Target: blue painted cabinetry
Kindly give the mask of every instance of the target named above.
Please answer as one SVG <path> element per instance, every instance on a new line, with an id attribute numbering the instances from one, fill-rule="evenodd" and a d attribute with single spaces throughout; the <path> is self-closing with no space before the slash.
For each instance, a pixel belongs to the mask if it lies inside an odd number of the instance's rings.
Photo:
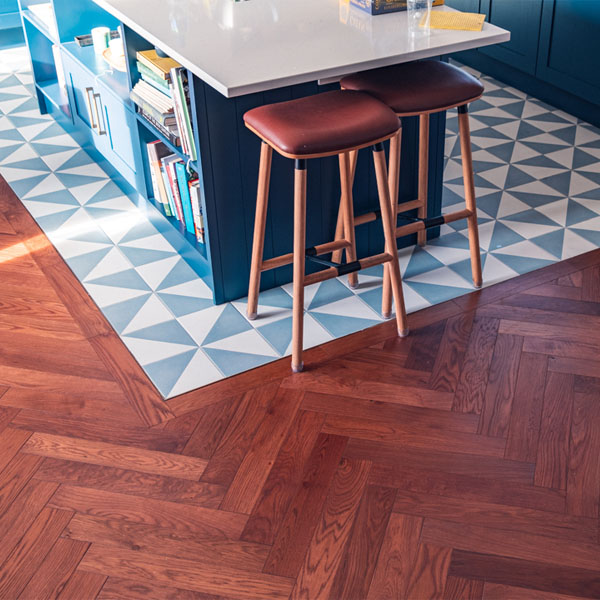
<path id="1" fill-rule="evenodd" d="M 23 43 L 23 35 L 21 27 L 21 21 L 19 11 L 18 0 L 0 0 L 0 49 L 3 48 L 18 45 Z"/>
<path id="2" fill-rule="evenodd" d="M 457 59 L 528 93 L 600 127 L 600 0 L 446 0 L 449 5 L 460 10 L 485 13 L 488 21 L 511 31 L 511 42 L 456 54 Z"/>

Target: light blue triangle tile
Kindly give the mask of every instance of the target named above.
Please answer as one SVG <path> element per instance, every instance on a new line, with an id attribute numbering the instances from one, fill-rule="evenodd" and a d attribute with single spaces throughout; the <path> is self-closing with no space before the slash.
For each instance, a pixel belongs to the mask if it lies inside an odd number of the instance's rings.
<path id="1" fill-rule="evenodd" d="M 342 337 L 373 326 L 380 322 L 375 320 L 352 317 L 345 315 L 335 315 L 327 313 L 322 313 L 315 311 L 310 311 L 311 316 L 316 320 L 330 333 L 335 337 Z"/>
<path id="2" fill-rule="evenodd" d="M 13 190 L 17 196 L 22 197 L 37 186 L 40 182 L 48 177 L 47 173 L 42 175 L 37 175 L 33 177 L 12 181 L 10 185 Z"/>
<path id="3" fill-rule="evenodd" d="M 346 286 L 336 279 L 332 279 L 321 283 L 308 308 L 310 310 L 320 307 L 353 295 L 353 294 Z"/>
<path id="4" fill-rule="evenodd" d="M 513 93 L 503 87 L 499 87 L 497 88 L 486 92 L 486 96 L 488 96 L 491 98 L 505 98 L 509 99 L 522 100 Z M 495 85 L 502 85 L 497 82 L 494 80 Z"/>
<path id="5" fill-rule="evenodd" d="M 43 230 L 47 233 L 53 232 L 66 222 L 79 208 L 68 209 L 68 210 L 44 216 L 36 218 L 37 222 Z"/>
<path id="6" fill-rule="evenodd" d="M 576 147 L 574 151 L 573 165 L 573 169 L 580 169 L 582 168 L 598 162 L 598 158 Z"/>
<path id="7" fill-rule="evenodd" d="M 562 195 L 567 196 L 569 192 L 571 177 L 571 171 L 566 171 L 568 172 L 561 173 L 548 177 L 539 180 L 544 183 L 550 187 L 561 193 Z"/>
<path id="8" fill-rule="evenodd" d="M 567 227 L 589 220 L 598 216 L 598 215 L 584 206 L 580 204 L 573 200 L 569 200 L 568 204 L 567 217 L 566 223 Z"/>
<path id="9" fill-rule="evenodd" d="M 504 217 L 503 220 L 508 221 L 520 222 L 550 226 L 555 227 L 557 223 L 535 209 L 532 209 L 525 211 Z"/>
<path id="10" fill-rule="evenodd" d="M 383 278 L 384 274 L 384 269 L 383 265 L 375 265 L 377 266 L 370 267 L 359 272 L 359 280 L 361 274 L 373 277 Z"/>
<path id="11" fill-rule="evenodd" d="M 176 253 L 148 249 L 134 248 L 120 245 L 120 249 L 127 257 L 135 267 L 147 264 L 173 256 Z"/>
<path id="12" fill-rule="evenodd" d="M 4 159 L 9 159 L 10 155 L 12 155 L 14 152 L 22 147 L 21 143 L 17 144 L 4 147 L 0 147 L 0 162 L 6 160 Z"/>
<path id="13" fill-rule="evenodd" d="M 93 229 L 88 229 L 84 231 L 79 231 L 76 229 L 71 233 L 69 233 L 68 239 L 76 241 L 90 242 L 110 244 L 111 246 L 114 245 L 112 241 L 98 226 Z"/>
<path id="14" fill-rule="evenodd" d="M 88 204 L 84 204 L 83 207 L 85 211 L 91 218 L 95 220 L 110 219 L 112 218 L 117 219 L 124 214 L 122 210 L 115 209 L 90 206 Z"/>
<path id="15" fill-rule="evenodd" d="M 494 250 L 511 245 L 526 239 L 499 221 L 494 224 L 494 229 L 490 243 L 489 250 Z"/>
<path id="16" fill-rule="evenodd" d="M 19 86 L 23 85 L 22 84 L 20 80 L 13 74 L 12 74 L 5 78 L 6 79 L 1 79 L 0 82 L 0 88 Z"/>
<path id="17" fill-rule="evenodd" d="M 509 168 L 505 184 L 505 189 L 508 189 L 530 183 L 536 180 L 535 178 L 514 166 L 511 165 Z"/>
<path id="18" fill-rule="evenodd" d="M 16 128 L 8 129 L 0 132 L 0 140 L 13 140 L 17 142 L 23 143 L 25 140 L 21 134 L 20 134 Z"/>
<path id="19" fill-rule="evenodd" d="M 594 230 L 590 230 L 575 228 L 571 228 L 571 232 L 572 231 L 583 238 L 590 242 L 594 244 L 600 249 L 600 231 Z"/>
<path id="20" fill-rule="evenodd" d="M 437 238 L 428 241 L 428 245 L 439 247 L 444 247 L 462 249 L 468 249 L 469 245 L 468 238 L 460 233 L 456 232 L 452 232 L 441 236 Z"/>
<path id="21" fill-rule="evenodd" d="M 292 308 L 293 301 L 291 296 L 281 288 L 274 288 L 260 292 L 260 296 L 259 301 L 260 305 L 278 308 Z"/>
<path id="22" fill-rule="evenodd" d="M 382 286 L 378 286 L 363 293 L 358 294 L 361 299 L 377 313 L 381 313 L 382 303 Z"/>
<path id="23" fill-rule="evenodd" d="M 203 347 L 203 350 L 224 374 L 227 377 L 258 367 L 273 361 L 273 357 L 245 353 L 243 352 L 235 352 L 211 348 Z"/>
<path id="24" fill-rule="evenodd" d="M 515 120 L 507 117 L 500 116 L 486 115 L 480 114 L 476 116 L 478 121 L 490 127 L 496 127 L 513 121 Z"/>
<path id="25" fill-rule="evenodd" d="M 37 109 L 38 109 L 38 105 L 37 100 L 33 99 L 34 98 L 29 97 L 27 101 L 11 110 L 6 114 L 13 115 Z"/>
<path id="26" fill-rule="evenodd" d="M 55 174 L 57 178 L 62 182 L 65 187 L 75 187 L 80 186 L 99 181 L 103 181 L 104 177 L 100 177 L 87 175 L 72 174 L 64 173 L 57 171 Z"/>
<path id="27" fill-rule="evenodd" d="M 560 129 L 552 131 L 552 135 L 562 140 L 571 145 L 575 144 L 575 139 L 576 135 L 577 127 L 576 125 L 572 125 L 567 127 Z"/>
<path id="28" fill-rule="evenodd" d="M 517 165 L 548 168 L 560 169 L 564 170 L 565 166 L 543 155 L 531 157 L 518 162 Z"/>
<path id="29" fill-rule="evenodd" d="M 417 246 L 413 251 L 410 259 L 403 276 L 406 278 L 422 274 L 428 271 L 444 266 L 443 263 L 438 260 L 422 248 Z"/>
<path id="30" fill-rule="evenodd" d="M 84 279 L 98 264 L 108 253 L 113 247 L 106 247 L 86 254 L 70 257 L 67 261 L 69 267 L 73 271 L 80 281 Z M 89 242 L 93 240 L 85 240 Z"/>
<path id="31" fill-rule="evenodd" d="M 74 148 L 70 146 L 66 146 L 50 144 L 45 143 L 41 142 L 31 142 L 32 148 L 41 156 L 45 156 L 73 150 Z"/>
<path id="32" fill-rule="evenodd" d="M 40 125 L 48 122 L 48 120 L 44 118 L 35 117 L 27 116 L 21 116 L 14 114 L 8 117 L 11 123 L 18 129 L 32 125 Z"/>
<path id="33" fill-rule="evenodd" d="M 409 281 L 405 280 L 404 283 L 410 287 L 416 292 L 432 304 L 438 304 L 472 291 L 472 288 L 463 288 L 431 284 Z"/>
<path id="34" fill-rule="evenodd" d="M 495 218 L 498 212 L 502 197 L 502 192 L 495 192 L 482 197 L 477 199 L 477 207 L 491 217 Z"/>
<path id="35" fill-rule="evenodd" d="M 506 163 L 509 163 L 512 157 L 514 149 L 514 141 L 510 141 L 510 142 L 491 147 L 485 150 L 490 153 Z"/>
<path id="36" fill-rule="evenodd" d="M 537 142 L 532 142 L 525 140 L 520 140 L 524 145 L 533 150 L 539 153 L 544 154 L 549 154 L 558 150 L 561 150 L 565 148 L 565 146 L 561 144 L 556 144 Z"/>
<path id="37" fill-rule="evenodd" d="M 70 158 L 62 165 L 60 167 L 56 172 L 64 171 L 68 169 L 74 168 L 90 164 L 94 162 L 88 154 L 84 151 L 80 150 Z"/>
<path id="38" fill-rule="evenodd" d="M 45 162 L 39 158 L 35 157 L 37 158 L 32 158 L 15 162 L 16 163 L 5 163 L 4 166 L 16 169 L 22 169 L 26 171 L 29 170 L 47 172 L 51 172 L 51 170 Z"/>
<path id="39" fill-rule="evenodd" d="M 516 272 L 520 274 L 526 273 L 536 269 L 539 269 L 554 263 L 553 261 L 530 257 L 522 256 L 517 256 L 504 254 L 497 252 L 499 253 L 494 253 L 494 256 Z"/>
<path id="40" fill-rule="evenodd" d="M 492 162 L 480 160 L 473 160 L 473 168 L 475 172 L 479 173 L 487 171 L 493 169 L 498 168 L 500 165 L 496 162 Z"/>
<path id="41" fill-rule="evenodd" d="M 591 189 L 586 192 L 572 196 L 576 199 L 579 198 L 583 199 L 600 200 L 600 185 L 599 187 Z M 587 176 L 590 173 L 586 173 Z"/>
<path id="42" fill-rule="evenodd" d="M 192 349 L 166 359 L 145 365 L 144 369 L 163 397 L 167 398 L 180 377 L 196 353 L 197 349 Z"/>
<path id="43" fill-rule="evenodd" d="M 547 195 L 542 194 L 528 193 L 525 192 L 511 191 L 510 194 L 519 200 L 523 202 L 533 208 L 548 204 L 549 199 Z"/>
<path id="44" fill-rule="evenodd" d="M 545 133 L 545 131 L 533 125 L 527 121 L 521 121 L 518 130 L 517 139 L 522 140 L 526 139 L 530 137 L 534 137 Z"/>
<path id="45" fill-rule="evenodd" d="M 525 101 L 521 100 L 510 104 L 505 104 L 501 106 L 502 111 L 507 112 L 513 116 L 520 119 L 522 116 L 525 105 Z"/>
<path id="46" fill-rule="evenodd" d="M 144 305 L 152 294 L 149 291 L 148 293 L 104 308 L 103 312 L 113 328 L 120 334 L 132 320 Z"/>
<path id="47" fill-rule="evenodd" d="M 227 305 L 215 323 L 202 342 L 203 346 L 232 336 L 253 328 L 248 322 L 231 304 Z"/>
<path id="48" fill-rule="evenodd" d="M 201 298 L 158 292 L 160 298 L 176 317 L 181 317 L 210 307 L 214 305 L 212 299 Z"/>
<path id="49" fill-rule="evenodd" d="M 263 337 L 270 343 L 280 356 L 284 355 L 292 339 L 292 317 L 288 317 L 257 328 Z"/>
<path id="50" fill-rule="evenodd" d="M 152 236 L 157 234 L 159 232 L 146 219 L 137 223 L 121 238 L 120 243 L 123 244 Z M 102 198 L 102 202 L 107 199 L 113 199 L 111 198 Z M 118 197 L 117 195 L 112 197 Z M 89 202 L 85 205 L 89 204 Z"/>
<path id="51" fill-rule="evenodd" d="M 185 261 L 181 258 L 175 265 L 157 288 L 157 291 L 164 290 L 169 288 L 192 280 L 197 278 L 197 275 Z"/>
<path id="52" fill-rule="evenodd" d="M 471 263 L 470 259 L 466 259 L 449 265 L 448 266 L 450 269 L 459 275 L 468 282 L 472 280 L 472 272 Z M 481 254 L 481 265 L 483 271 L 487 257 L 487 253 L 483 252 Z"/>
<path id="53" fill-rule="evenodd" d="M 548 233 L 531 239 L 530 241 L 559 259 L 562 257 L 565 229 L 559 229 L 559 230 Z"/>
<path id="54" fill-rule="evenodd" d="M 28 197 L 27 201 L 54 203 L 64 205 L 71 205 L 79 207 L 80 206 L 78 202 L 68 190 L 59 190 L 44 194 L 38 196 Z"/>
<path id="55" fill-rule="evenodd" d="M 128 269 L 110 275 L 106 275 L 96 279 L 85 282 L 91 284 L 102 285 L 121 288 L 140 290 L 151 290 L 138 273 L 133 269 Z"/>
<path id="56" fill-rule="evenodd" d="M 52 122 L 49 127 L 32 138 L 31 142 L 42 140 L 48 140 L 55 137 L 65 135 L 65 130 L 59 125 L 55 122 Z"/>
<path id="57" fill-rule="evenodd" d="M 548 112 L 542 114 L 534 115 L 527 119 L 531 121 L 536 121 L 558 123 L 563 123 L 566 125 L 570 125 L 570 122 L 553 112 L 548 111 Z"/>
<path id="58" fill-rule="evenodd" d="M 491 127 L 486 127 L 473 131 L 471 134 L 472 136 L 478 138 L 487 138 L 503 140 L 511 140 L 508 136 L 495 129 Z"/>
<path id="59" fill-rule="evenodd" d="M 464 202 L 464 197 L 456 193 L 448 187 L 444 185 L 442 193 L 442 206 L 451 206 L 460 202 Z"/>
<path id="60" fill-rule="evenodd" d="M 170 321 L 167 321 L 138 330 L 127 334 L 127 337 L 163 342 L 167 343 L 198 347 L 197 345 L 179 322 L 174 319 Z"/>

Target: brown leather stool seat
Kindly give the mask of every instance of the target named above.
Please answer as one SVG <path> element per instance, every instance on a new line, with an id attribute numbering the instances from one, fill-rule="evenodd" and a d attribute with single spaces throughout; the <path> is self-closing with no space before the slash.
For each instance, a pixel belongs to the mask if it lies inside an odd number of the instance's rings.
<path id="1" fill-rule="evenodd" d="M 345 90 L 357 90 L 368 93 L 386 104 L 399 115 L 413 115 L 439 111 L 468 103 L 482 96 L 484 88 L 480 81 L 461 69 L 449 64 L 434 60 L 422 60 L 414 62 L 392 66 L 354 74 L 343 78 L 340 83 Z"/>
<path id="2" fill-rule="evenodd" d="M 363 147 L 381 139 L 386 139 L 398 130 L 398 118 L 391 109 L 371 96 L 361 92 L 337 90 L 290 101 L 261 106 L 247 112 L 244 116 L 245 124 L 260 137 L 285 156 L 294 158 L 301 157 L 305 158 L 339 153 L 351 148 Z"/>

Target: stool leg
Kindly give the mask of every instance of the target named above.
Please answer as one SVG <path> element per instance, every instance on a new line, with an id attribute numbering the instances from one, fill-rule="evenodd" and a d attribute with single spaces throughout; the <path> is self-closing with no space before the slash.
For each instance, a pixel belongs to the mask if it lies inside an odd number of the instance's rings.
<path id="1" fill-rule="evenodd" d="M 337 241 L 343 238 L 344 234 L 344 226 L 342 204 L 341 199 L 340 202 L 334 239 Z M 358 153 L 357 149 L 350 152 L 351 175 L 350 186 L 350 190 L 352 187 L 355 175 Z M 332 253 L 332 262 L 340 263 L 342 259 L 342 250 L 337 250 Z M 349 282 L 351 281 L 349 275 Z"/>
<path id="2" fill-rule="evenodd" d="M 396 318 L 399 337 L 408 336 L 408 326 L 402 287 L 401 275 L 397 256 L 395 230 L 392 226 L 392 219 L 389 193 L 383 144 L 379 143 L 373 146 L 373 156 L 375 167 L 378 191 L 384 231 L 386 253 L 390 254 L 393 258 L 387 263 L 396 309 Z"/>
<path id="3" fill-rule="evenodd" d="M 469 243 L 474 287 L 479 288 L 482 286 L 482 276 L 476 203 L 473 172 L 470 135 L 468 108 L 466 104 L 458 108 L 458 114 L 462 164 L 466 207 L 472 214 L 467 218 Z"/>
<path id="4" fill-rule="evenodd" d="M 352 174 L 351 159 L 349 153 L 343 153 L 339 155 L 340 179 L 341 187 L 340 210 L 342 214 L 344 238 L 351 245 L 345 249 L 346 257 L 346 262 L 352 262 L 356 261 L 356 249 L 353 205 L 352 188 Z M 355 288 L 358 284 L 357 273 L 352 273 L 348 275 L 348 280 L 350 287 Z"/>
<path id="5" fill-rule="evenodd" d="M 390 141 L 388 184 L 390 191 L 390 200 L 392 223 L 392 230 L 395 231 L 397 221 L 398 207 L 399 181 L 401 153 L 401 144 L 402 128 Z M 384 265 L 384 272 L 382 296 L 382 316 L 387 319 L 391 316 L 392 300 L 392 293 L 389 276 L 389 271 Z"/>
<path id="6" fill-rule="evenodd" d="M 419 121 L 419 147 L 418 198 L 422 205 L 418 209 L 418 218 L 423 219 L 427 217 L 428 201 L 428 174 L 429 152 L 429 125 L 430 123 L 429 114 L 421 114 Z M 418 243 L 421 246 L 425 246 L 427 239 L 427 230 L 422 230 L 417 233 Z"/>
<path id="7" fill-rule="evenodd" d="M 248 296 L 247 313 L 248 318 L 252 320 L 256 318 L 259 292 L 261 271 L 263 256 L 265 231 L 266 223 L 272 155 L 272 148 L 263 141 L 261 147 L 259 173 L 253 242 Z"/>
<path id="8" fill-rule="evenodd" d="M 292 370 L 296 373 L 302 371 L 303 367 L 302 355 L 303 347 L 304 296 L 305 258 L 306 213 L 306 161 L 298 158 L 295 162 L 294 200 L 294 239 L 293 262 L 293 301 Z"/>

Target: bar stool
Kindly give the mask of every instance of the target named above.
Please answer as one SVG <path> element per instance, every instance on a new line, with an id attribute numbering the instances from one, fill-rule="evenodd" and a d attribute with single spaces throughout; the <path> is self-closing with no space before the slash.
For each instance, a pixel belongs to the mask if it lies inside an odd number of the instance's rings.
<path id="1" fill-rule="evenodd" d="M 345 77 L 340 82 L 342 89 L 366 92 L 389 106 L 398 118 L 419 115 L 418 199 L 398 204 L 400 161 L 401 130 L 390 140 L 389 173 L 390 195 L 392 204 L 393 222 L 396 238 L 416 233 L 419 245 L 425 245 L 427 229 L 462 219 L 467 219 L 473 283 L 475 288 L 480 288 L 482 284 L 481 264 L 468 115 L 468 104 L 482 96 L 484 90 L 483 85 L 474 77 L 459 68 L 437 60 L 422 60 L 359 73 Z M 429 142 L 429 118 L 431 114 L 458 107 L 458 115 L 466 209 L 430 218 L 427 215 Z M 382 314 L 388 318 L 391 311 L 391 298 L 389 286 L 389 276 L 387 270 L 384 275 Z M 397 227 L 398 214 L 418 208 L 418 218 L 400 217 L 406 224 Z M 345 223 L 338 217 L 337 236 L 344 231 Z M 356 160 L 356 153 L 351 158 L 353 165 Z"/>
<path id="2" fill-rule="evenodd" d="M 391 266 L 391 286 L 396 305 L 403 308 L 397 311 L 397 328 L 400 336 L 407 336 L 408 330 L 393 228 L 383 142 L 395 136 L 399 127 L 399 120 L 391 109 L 371 96 L 360 92 L 338 90 L 280 103 L 262 106 L 248 111 L 244 116 L 245 125 L 262 140 L 247 312 L 249 319 L 256 319 L 261 272 L 293 263 L 292 371 L 297 372 L 302 370 L 304 286 L 372 266 L 389 262 Z M 310 248 L 305 248 L 307 159 L 325 157 L 339 155 L 341 189 L 340 212 L 345 231 L 333 241 Z M 351 171 L 349 152 L 372 146 L 385 240 L 385 252 L 358 260 L 355 253 Z M 272 150 L 295 161 L 294 200 L 294 237 L 292 253 L 264 260 L 263 254 L 272 154 Z M 345 250 L 347 261 L 341 264 L 321 259 L 320 255 L 331 253 L 336 250 Z M 329 267 L 313 274 L 305 275 L 306 258 Z"/>

